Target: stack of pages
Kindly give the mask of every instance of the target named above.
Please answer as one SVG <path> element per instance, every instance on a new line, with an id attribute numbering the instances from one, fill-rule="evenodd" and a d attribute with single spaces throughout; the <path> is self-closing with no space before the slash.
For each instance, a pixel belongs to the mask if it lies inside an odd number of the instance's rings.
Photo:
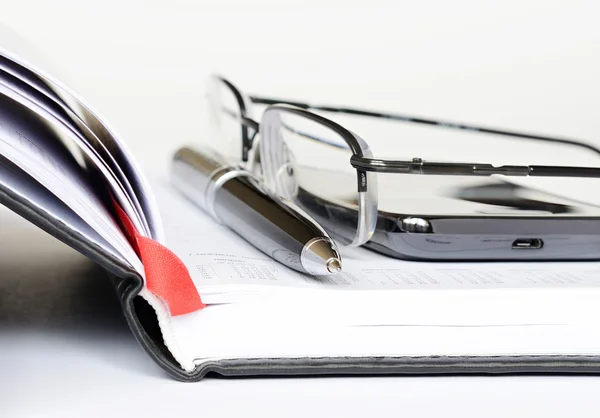
<path id="1" fill-rule="evenodd" d="M 198 380 L 212 371 L 226 375 L 505 372 L 597 372 L 600 368 L 600 338 L 596 313 L 600 292 L 600 270 L 597 263 L 515 263 L 439 264 L 393 260 L 362 249 L 344 252 L 344 272 L 328 277 L 308 277 L 278 264 L 202 212 L 178 194 L 167 178 L 154 178 L 148 183 L 113 130 L 72 92 L 18 56 L 0 52 L 0 202 L 110 271 L 128 323 L 139 342 L 156 362 L 178 380 Z"/>
<path id="2" fill-rule="evenodd" d="M 597 263 L 431 263 L 394 260 L 367 250 L 359 249 L 344 253 L 344 271 L 336 276 L 309 277 L 287 268 L 267 257 L 182 198 L 166 182 L 154 181 L 159 202 L 170 202 L 162 208 L 168 245 L 188 267 L 195 284 L 208 308 L 201 311 L 170 319 L 183 356 L 195 359 L 188 367 L 224 358 L 331 358 L 360 359 L 453 357 L 474 360 L 494 357 L 574 355 L 600 355 L 600 333 L 594 331 L 600 290 L 600 269 Z"/>

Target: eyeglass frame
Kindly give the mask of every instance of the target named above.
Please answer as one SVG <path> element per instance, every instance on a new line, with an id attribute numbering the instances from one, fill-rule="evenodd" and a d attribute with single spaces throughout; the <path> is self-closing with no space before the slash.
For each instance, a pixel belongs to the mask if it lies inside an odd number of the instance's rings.
<path id="1" fill-rule="evenodd" d="M 380 173 L 436 175 L 460 175 L 489 176 L 494 175 L 517 176 L 566 177 L 596 178 L 600 176 L 600 167 L 561 166 L 551 165 L 508 165 L 496 166 L 485 163 L 464 163 L 430 162 L 417 157 L 410 160 L 391 160 L 365 157 L 360 155 L 358 144 L 354 143 L 355 134 L 332 120 L 310 112 L 312 110 L 375 118 L 433 126 L 441 128 L 474 132 L 577 146 L 600 155 L 600 149 L 582 141 L 572 139 L 530 134 L 516 131 L 503 130 L 476 125 L 424 118 L 401 114 L 370 111 L 362 109 L 312 104 L 284 99 L 269 98 L 255 95 L 245 96 L 253 104 L 260 104 L 283 109 L 305 116 L 317 116 L 312 119 L 333 129 L 350 141 L 349 145 L 353 153 L 349 163 L 357 170 Z M 260 130 L 259 122 L 247 116 L 247 105 L 241 92 L 233 83 L 221 76 L 212 76 L 224 83 L 234 95 L 240 108 L 240 122 L 242 129 L 242 140 L 241 161 L 247 164 L 256 136 Z M 249 128 L 254 131 L 254 135 L 249 135 Z"/>
<path id="2" fill-rule="evenodd" d="M 309 111 L 312 110 L 378 118 L 445 128 L 505 136 L 524 139 L 571 145 L 580 147 L 600 155 L 600 150 L 592 145 L 577 140 L 495 129 L 482 126 L 428 119 L 401 114 L 377 112 L 354 108 L 317 105 L 283 99 L 268 98 L 254 95 L 246 96 L 250 103 L 266 105 L 260 123 L 248 116 L 248 108 L 243 94 L 228 80 L 218 75 L 213 77 L 227 86 L 235 97 L 239 107 L 239 121 L 241 126 L 242 144 L 240 168 L 256 171 L 255 163 L 266 156 L 261 156 L 261 148 L 266 146 L 261 138 L 261 147 L 255 147 L 255 139 L 267 114 L 274 111 L 290 112 L 321 124 L 341 136 L 352 153 L 350 164 L 356 170 L 359 199 L 358 223 L 355 237 L 349 245 L 360 245 L 369 240 L 376 226 L 378 201 L 376 178 L 371 173 L 415 174 L 428 175 L 489 176 L 493 175 L 516 176 L 569 177 L 594 178 L 600 177 L 600 167 L 532 165 L 508 165 L 496 166 L 484 163 L 467 163 L 429 162 L 417 157 L 407 161 L 374 158 L 366 141 L 356 134 L 330 119 Z M 327 141 L 285 126 L 289 130 L 308 138 L 329 145 L 340 147 Z M 279 183 L 274 179 L 266 179 L 267 186 L 274 192 L 283 196 L 277 189 Z"/>

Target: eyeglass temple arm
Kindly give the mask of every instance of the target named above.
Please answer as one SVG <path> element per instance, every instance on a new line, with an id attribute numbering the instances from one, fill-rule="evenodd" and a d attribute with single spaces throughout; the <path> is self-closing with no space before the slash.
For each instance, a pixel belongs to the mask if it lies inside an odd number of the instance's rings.
<path id="1" fill-rule="evenodd" d="M 239 119 L 242 124 L 250 128 L 254 131 L 254 133 L 258 132 L 259 128 L 259 123 L 255 121 L 254 120 L 244 116 L 243 116 L 239 118 Z"/>
<path id="2" fill-rule="evenodd" d="M 360 170 L 383 173 L 396 173 L 434 175 L 472 175 L 489 176 L 494 175 L 517 176 L 560 177 L 600 178 L 600 168 L 594 167 L 581 167 L 534 165 L 529 166 L 515 165 L 494 166 L 490 164 L 476 163 L 461 163 L 427 162 L 419 158 L 415 158 L 411 161 L 383 160 L 352 156 L 351 161 L 352 166 Z"/>
<path id="3" fill-rule="evenodd" d="M 242 161 L 247 162 L 248 160 L 248 155 L 250 148 L 252 148 L 254 139 L 259 130 L 259 123 L 250 118 L 245 116 L 241 116 L 230 110 L 226 107 L 222 106 L 221 109 L 224 113 L 239 121 L 242 126 Z M 249 127 L 252 130 L 251 135 L 248 131 Z"/>
<path id="4" fill-rule="evenodd" d="M 361 157 L 354 155 L 350 158 L 351 165 L 358 170 L 382 173 L 435 175 L 462 175 L 489 176 L 493 175 L 516 176 L 561 177 L 574 177 L 593 178 L 600 177 L 600 168 L 594 167 L 555 166 L 539 165 L 511 165 L 495 166 L 485 163 L 459 163 L 437 162 L 427 162 L 419 158 L 414 158 L 410 161 L 388 160 Z M 282 123 L 282 127 L 296 134 L 321 143 L 335 147 L 340 147 L 340 145 L 301 131 Z"/>
<path id="5" fill-rule="evenodd" d="M 416 117 L 408 115 L 377 112 L 350 108 L 342 108 L 320 105 L 314 105 L 306 103 L 281 99 L 268 98 L 256 96 L 249 96 L 252 103 L 268 105 L 277 104 L 287 104 L 306 109 L 312 109 L 321 111 L 342 113 L 352 115 L 378 118 L 403 122 L 414 123 L 450 129 L 471 131 L 475 132 L 513 137 L 517 138 L 550 142 L 566 144 L 581 147 L 600 155 L 600 149 L 590 144 L 579 140 L 538 135 L 513 131 L 495 129 L 481 126 Z"/>

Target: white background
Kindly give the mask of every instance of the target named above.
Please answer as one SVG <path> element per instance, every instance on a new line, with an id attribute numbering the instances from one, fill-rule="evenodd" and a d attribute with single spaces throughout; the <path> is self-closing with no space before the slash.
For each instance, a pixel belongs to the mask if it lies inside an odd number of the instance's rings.
<path id="1" fill-rule="evenodd" d="M 491 2 L 463 1 L 209 1 L 157 0 L 51 1 L 1 0 L 0 23 L 8 26 L 47 57 L 57 70 L 51 73 L 66 81 L 113 125 L 148 172 L 165 170 L 171 152 L 181 144 L 205 140 L 203 95 L 206 77 L 215 71 L 227 76 L 246 91 L 330 103 L 377 108 L 581 138 L 600 144 L 600 83 L 600 29 L 593 1 L 513 1 Z M 596 415 L 599 377 L 520 377 L 364 378 L 209 380 L 187 386 L 170 380 L 148 359 L 130 335 L 122 319 L 109 283 L 78 255 L 4 211 L 0 220 L 2 279 L 0 283 L 0 416 L 142 416 L 187 416 L 248 415 L 275 416 L 456 415 L 478 417 Z"/>

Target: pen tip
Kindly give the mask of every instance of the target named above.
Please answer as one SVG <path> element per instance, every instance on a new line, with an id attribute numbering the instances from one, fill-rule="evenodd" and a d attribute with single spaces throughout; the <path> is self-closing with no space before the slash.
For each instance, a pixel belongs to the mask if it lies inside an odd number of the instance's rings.
<path id="1" fill-rule="evenodd" d="M 336 273 L 340 271 L 341 271 L 341 264 L 340 260 L 336 258 L 331 258 L 327 263 L 327 270 L 331 273 Z"/>

